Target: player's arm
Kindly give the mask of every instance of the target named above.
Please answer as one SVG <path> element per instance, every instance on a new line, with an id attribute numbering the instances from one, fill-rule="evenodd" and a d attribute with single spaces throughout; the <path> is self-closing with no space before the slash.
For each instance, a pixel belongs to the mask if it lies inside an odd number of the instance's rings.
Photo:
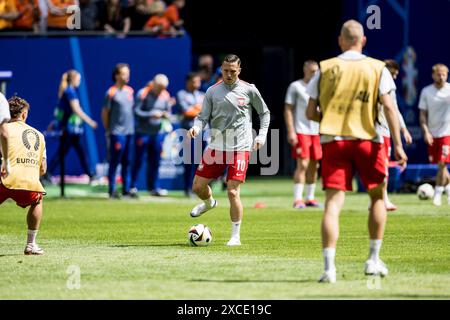
<path id="1" fill-rule="evenodd" d="M 4 124 L 0 124 L 0 139 L 2 158 L 0 172 L 0 176 L 5 176 L 9 174 L 9 169 L 8 148 L 8 133 L 5 125 Z"/>
<path id="2" fill-rule="evenodd" d="M 205 95 L 202 106 L 202 109 L 198 116 L 194 119 L 194 125 L 189 131 L 189 133 L 190 137 L 195 138 L 206 126 L 209 122 L 212 110 L 212 98 L 211 96 L 212 94 L 210 90 L 208 90 Z"/>
<path id="3" fill-rule="evenodd" d="M 97 127 L 97 123 L 83 111 L 79 103 L 79 100 L 77 99 L 71 99 L 70 102 L 70 106 L 73 112 L 77 115 L 85 122 L 94 129 L 98 128 Z"/>
<path id="4" fill-rule="evenodd" d="M 424 135 L 424 139 L 426 143 L 426 144 L 431 146 L 433 143 L 433 137 L 429 129 L 428 124 L 428 105 L 425 92 L 426 91 L 422 90 L 419 100 L 419 104 L 418 107 L 420 111 L 419 122 L 420 120 L 420 125 Z"/>
<path id="5" fill-rule="evenodd" d="M 310 98 L 308 102 L 308 105 L 306 111 L 306 116 L 309 120 L 313 121 L 320 122 L 322 116 L 316 99 Z"/>
<path id="6" fill-rule="evenodd" d="M 380 101 L 383 106 L 386 119 L 388 123 L 391 135 L 393 141 L 396 158 L 400 166 L 406 166 L 407 158 L 406 153 L 404 152 L 402 143 L 400 135 L 400 131 L 399 120 L 397 114 L 397 110 L 392 100 L 390 95 L 387 93 L 380 96 Z"/>
<path id="7" fill-rule="evenodd" d="M 287 130 L 287 139 L 289 144 L 293 146 L 297 143 L 297 137 L 296 132 L 294 126 L 294 106 L 291 104 L 285 103 L 284 114 L 284 118 Z"/>
<path id="8" fill-rule="evenodd" d="M 110 120 L 111 100 L 110 96 L 109 95 L 109 89 L 108 91 L 105 98 L 104 103 L 102 110 L 101 115 L 102 122 L 106 132 L 110 131 L 109 130 Z"/>
<path id="9" fill-rule="evenodd" d="M 260 120 L 260 126 L 258 134 L 255 138 L 253 146 L 253 150 L 257 150 L 261 148 L 265 144 L 270 123 L 270 112 L 259 91 L 256 87 L 253 87 L 253 99 L 251 103 L 253 107 L 257 112 L 259 116 Z"/>
<path id="10" fill-rule="evenodd" d="M 398 105 L 397 107 L 398 115 L 401 132 L 404 138 L 407 145 L 408 145 L 412 143 L 412 137 L 407 127 L 403 117 L 398 108 Z"/>
<path id="11" fill-rule="evenodd" d="M 42 160 L 40 168 L 40 176 L 42 176 L 46 174 L 47 170 L 47 156 L 46 147 L 44 147 L 43 156 L 42 155 Z"/>
<path id="12" fill-rule="evenodd" d="M 421 108 L 420 113 L 420 118 L 419 116 L 420 121 L 420 125 L 424 135 L 424 139 L 426 143 L 426 144 L 431 146 L 433 143 L 433 137 L 429 129 L 428 124 L 428 111 L 426 110 L 422 110 Z"/>

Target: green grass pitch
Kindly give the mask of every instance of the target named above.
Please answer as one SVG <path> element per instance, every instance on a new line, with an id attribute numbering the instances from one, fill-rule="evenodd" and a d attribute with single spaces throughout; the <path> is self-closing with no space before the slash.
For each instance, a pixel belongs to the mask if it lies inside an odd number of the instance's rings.
<path id="1" fill-rule="evenodd" d="M 337 251 L 338 282 L 333 285 L 316 283 L 323 269 L 320 240 L 321 209 L 292 210 L 292 185 L 289 179 L 256 179 L 250 177 L 242 189 L 242 197 L 245 208 L 244 221 L 241 230 L 242 247 L 225 247 L 230 233 L 229 207 L 225 192 L 216 191 L 219 207 L 199 218 L 190 218 L 188 213 L 197 200 L 184 198 L 179 191 L 166 198 L 143 197 L 138 201 L 110 201 L 100 194 L 68 188 L 69 199 L 61 200 L 51 197 L 57 190 L 51 188 L 44 205 L 44 216 L 37 242 L 47 251 L 43 257 L 27 256 L 22 255 L 26 238 L 25 212 L 10 201 L 0 206 L 0 299 L 417 299 L 450 299 L 450 206 L 433 207 L 430 201 L 421 201 L 414 195 L 391 195 L 392 200 L 400 207 L 398 211 L 389 215 L 381 256 L 389 268 L 390 275 L 383 279 L 364 277 L 363 268 L 368 252 L 367 217 L 368 198 L 365 194 L 348 193 L 341 217 L 341 233 Z M 194 223 L 204 223 L 212 229 L 213 241 L 209 247 L 189 247 L 186 232 Z M 252 208 L 257 201 L 263 202 L 267 208 Z M 319 192 L 319 200 L 323 203 L 323 193 Z M 85 192 L 88 197 L 80 197 Z M 79 269 L 79 289 L 77 282 Z"/>

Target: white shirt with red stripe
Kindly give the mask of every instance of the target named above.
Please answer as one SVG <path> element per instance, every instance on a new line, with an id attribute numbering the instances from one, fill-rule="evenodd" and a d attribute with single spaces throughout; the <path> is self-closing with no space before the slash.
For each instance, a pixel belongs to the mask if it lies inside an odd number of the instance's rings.
<path id="1" fill-rule="evenodd" d="M 298 80 L 291 83 L 288 88 L 285 99 L 285 103 L 294 106 L 295 110 L 295 116 L 294 120 L 295 130 L 297 134 L 315 135 L 319 135 L 319 124 L 314 121 L 308 120 L 306 116 L 306 110 L 309 100 L 309 96 L 306 91 L 307 83 L 302 80 Z"/>
<path id="2" fill-rule="evenodd" d="M 433 83 L 422 89 L 419 102 L 419 109 L 428 111 L 428 127 L 433 137 L 438 138 L 448 136 L 450 136 L 450 83 L 446 83 L 440 90 Z"/>

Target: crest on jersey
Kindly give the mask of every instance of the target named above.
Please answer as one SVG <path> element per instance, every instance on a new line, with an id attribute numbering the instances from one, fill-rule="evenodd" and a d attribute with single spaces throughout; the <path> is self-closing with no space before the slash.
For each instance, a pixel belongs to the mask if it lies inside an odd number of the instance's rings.
<path id="1" fill-rule="evenodd" d="M 245 106 L 245 97 L 239 97 L 237 98 L 238 104 L 238 106 L 241 107 Z"/>
<path id="2" fill-rule="evenodd" d="M 29 129 L 26 130 L 22 132 L 22 140 L 25 147 L 29 150 L 31 150 L 32 147 L 35 150 L 33 151 L 38 151 L 40 143 L 40 139 L 38 134 L 33 130 Z"/>

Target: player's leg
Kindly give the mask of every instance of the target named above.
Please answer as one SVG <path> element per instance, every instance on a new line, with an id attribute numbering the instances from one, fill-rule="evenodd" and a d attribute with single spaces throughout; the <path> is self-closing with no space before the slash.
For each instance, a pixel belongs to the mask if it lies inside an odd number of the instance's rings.
<path id="1" fill-rule="evenodd" d="M 137 188 L 137 179 L 144 159 L 147 151 L 148 140 L 148 136 L 143 134 L 136 133 L 134 141 L 134 147 L 135 145 L 134 152 L 133 163 L 131 172 L 130 195 L 136 198 L 138 197 Z"/>
<path id="2" fill-rule="evenodd" d="M 43 198 L 39 202 L 31 205 L 28 211 L 27 220 L 28 229 L 27 240 L 27 244 L 23 254 L 27 255 L 40 255 L 44 254 L 44 250 L 39 247 L 36 242 L 36 239 L 42 217 L 43 211 Z"/>
<path id="3" fill-rule="evenodd" d="M 298 209 L 305 208 L 306 205 L 303 199 L 303 195 L 305 184 L 305 174 L 308 167 L 309 157 L 307 153 L 309 152 L 305 144 L 307 137 L 307 135 L 297 134 L 297 144 L 291 148 L 292 157 L 296 159 L 296 168 L 294 172 L 293 178 L 294 182 L 294 202 L 293 207 Z"/>
<path id="4" fill-rule="evenodd" d="M 122 194 L 127 196 L 130 195 L 130 173 L 131 153 L 133 140 L 133 136 L 132 135 L 128 135 L 124 137 L 124 143 L 125 143 L 121 157 L 121 166 L 122 188 Z"/>
<path id="5" fill-rule="evenodd" d="M 317 207 L 319 206 L 318 202 L 315 199 L 315 192 L 317 177 L 318 161 L 313 159 L 310 159 L 308 165 L 305 176 L 306 186 L 306 206 Z"/>
<path id="6" fill-rule="evenodd" d="M 242 183 L 242 181 L 232 180 L 227 180 L 227 192 L 230 204 L 230 216 L 232 227 L 231 236 L 229 242 L 226 244 L 229 246 L 235 246 L 241 244 L 240 239 L 240 228 L 243 216 L 243 206 L 240 197 L 240 186 Z"/>
<path id="7" fill-rule="evenodd" d="M 214 178 L 208 178 L 197 175 L 195 175 L 193 182 L 192 189 L 195 194 L 203 201 L 192 209 L 190 213 L 191 217 L 197 217 L 217 206 L 217 201 L 213 198 L 211 189 L 209 184 Z"/>
<path id="8" fill-rule="evenodd" d="M 336 272 L 335 261 L 336 246 L 339 235 L 339 215 L 345 200 L 345 191 L 352 191 L 352 186 L 353 168 L 352 155 L 353 141 L 334 141 L 323 144 L 323 153 L 322 170 L 323 184 L 326 194 L 324 213 L 321 225 L 322 244 L 325 267 L 325 271 L 318 282 L 332 283 L 336 281 Z"/>
<path id="9" fill-rule="evenodd" d="M 390 137 L 384 136 L 383 135 L 384 149 L 386 153 L 386 174 L 388 175 L 389 171 L 389 161 L 391 153 L 391 141 Z M 384 202 L 387 210 L 390 211 L 395 211 L 397 208 L 395 204 L 394 204 L 389 200 L 387 188 L 388 182 L 388 177 L 389 176 L 387 176 L 385 185 L 383 190 L 384 198 Z"/>
<path id="10" fill-rule="evenodd" d="M 321 160 L 323 155 L 322 152 L 322 146 L 320 142 L 320 135 L 308 135 L 309 141 L 309 163 L 306 172 L 306 205 L 313 207 L 319 207 L 319 203 L 315 199 L 315 189 L 316 185 L 318 168 L 319 160 Z"/>
<path id="11" fill-rule="evenodd" d="M 109 182 L 108 191 L 110 198 L 119 198 L 119 195 L 116 190 L 116 171 L 123 153 L 125 140 L 123 136 L 115 135 L 110 134 L 110 154 L 109 159 L 108 180 Z"/>
<path id="12" fill-rule="evenodd" d="M 444 179 L 445 191 L 447 194 L 447 202 L 449 206 L 450 204 L 450 174 L 447 167 L 447 163 L 445 163 L 444 168 Z"/>
<path id="13" fill-rule="evenodd" d="M 81 135 L 70 135 L 70 138 L 77 154 L 80 160 L 80 163 L 83 170 L 89 177 L 91 179 L 92 179 L 94 175 L 90 169 L 88 163 L 85 150 L 84 149 L 81 143 Z"/>
<path id="14" fill-rule="evenodd" d="M 148 188 L 152 195 L 159 196 L 164 194 L 160 194 L 159 180 L 158 182 L 159 174 L 159 169 L 164 138 L 166 136 L 163 134 L 158 134 L 150 135 L 148 150 L 148 175 L 147 173 L 148 181 Z"/>
<path id="15" fill-rule="evenodd" d="M 296 169 L 294 173 L 294 202 L 293 207 L 298 209 L 305 208 L 306 205 L 303 199 L 303 195 L 306 179 L 306 172 L 309 163 L 309 159 L 297 158 L 296 161 Z"/>
<path id="16" fill-rule="evenodd" d="M 369 213 L 368 226 L 370 238 L 370 248 L 369 257 L 365 265 L 365 275 L 377 275 L 386 276 L 388 272 L 387 268 L 381 260 L 379 254 L 381 247 L 384 234 L 385 226 L 387 219 L 386 208 L 384 198 L 385 183 L 383 183 L 378 186 L 368 191 L 371 201 L 371 205 Z"/>
<path id="17" fill-rule="evenodd" d="M 332 283 L 336 281 L 336 276 L 335 257 L 337 241 L 339 236 L 339 215 L 344 203 L 345 197 L 345 191 L 334 189 L 326 189 L 326 195 L 324 215 L 322 220 L 321 227 L 322 244 L 325 268 L 325 272 L 319 280 L 321 282 L 330 282 Z"/>
<path id="18" fill-rule="evenodd" d="M 371 202 L 369 210 L 369 215 L 368 224 L 370 240 L 370 249 L 369 258 L 366 262 L 365 267 L 365 273 L 373 275 L 387 275 L 387 269 L 379 257 L 379 253 L 383 237 L 386 220 L 386 208 L 384 200 L 384 194 L 386 175 L 386 153 L 382 144 L 366 140 L 353 142 L 357 145 L 355 160 L 355 167 L 363 183 L 365 188 L 368 192 Z"/>
<path id="19" fill-rule="evenodd" d="M 433 204 L 437 206 L 441 206 L 442 202 L 442 195 L 445 189 L 447 177 L 448 175 L 448 171 L 446 167 L 446 163 L 442 161 L 441 161 L 437 163 L 438 167 L 438 171 L 436 177 L 436 182 L 435 193 L 433 199 Z"/>

